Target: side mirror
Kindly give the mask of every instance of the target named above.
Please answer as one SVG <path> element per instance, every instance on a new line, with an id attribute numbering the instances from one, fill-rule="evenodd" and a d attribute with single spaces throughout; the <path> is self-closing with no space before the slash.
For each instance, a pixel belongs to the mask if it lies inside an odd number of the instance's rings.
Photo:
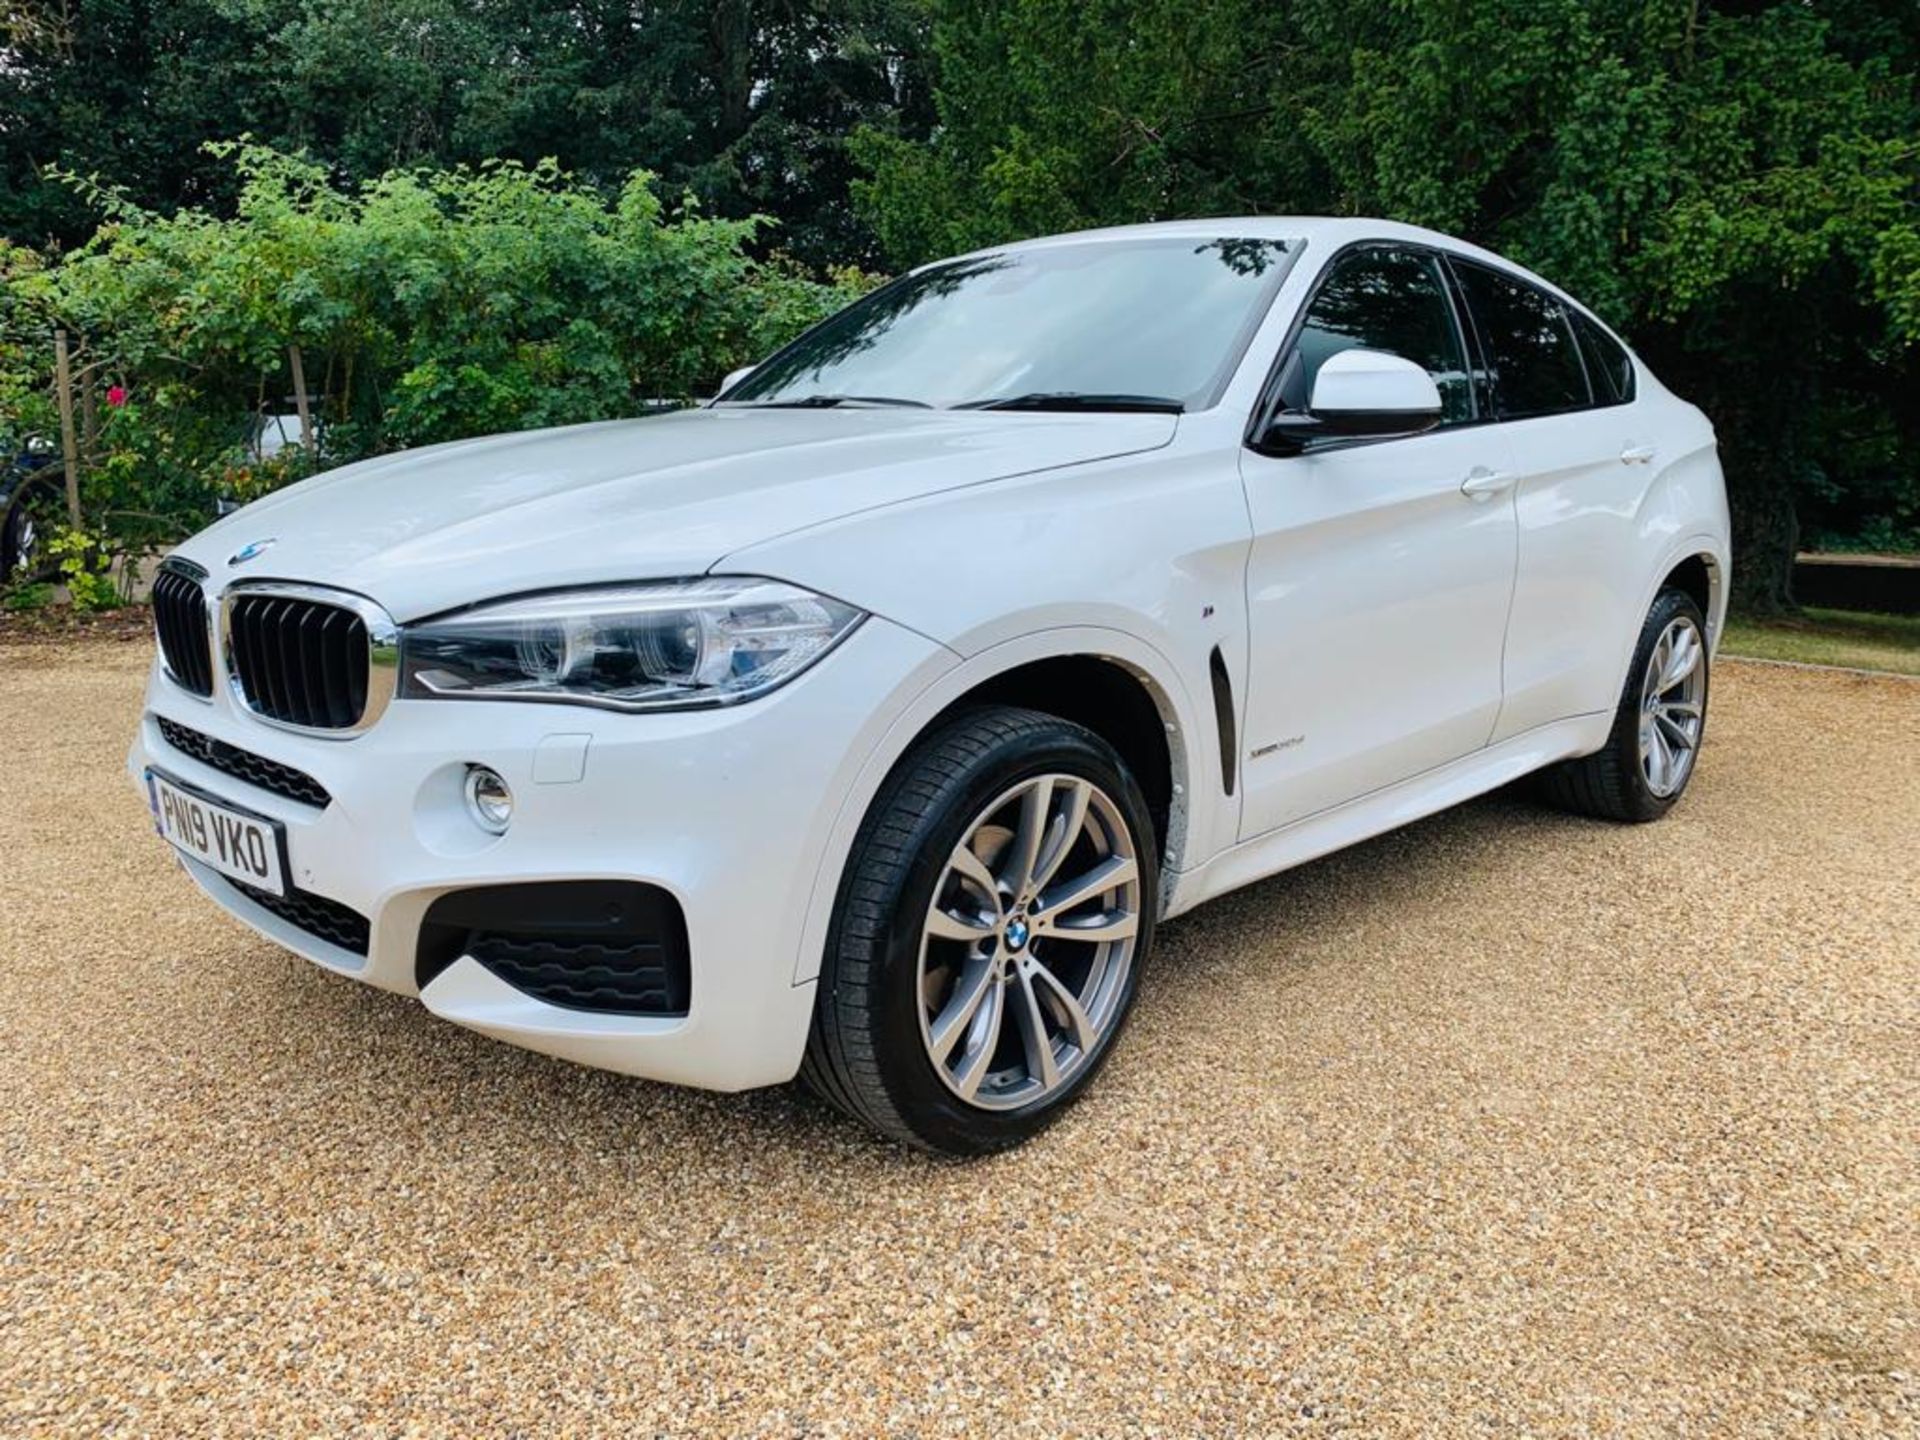
<path id="1" fill-rule="evenodd" d="M 748 365 L 736 369 L 728 373 L 724 378 L 718 392 L 718 397 L 723 397 L 739 383 L 747 378 L 758 366 Z"/>
<path id="2" fill-rule="evenodd" d="M 1351 348 L 1325 360 L 1314 379 L 1307 413 L 1287 412 L 1274 416 L 1262 438 L 1263 448 L 1295 453 L 1312 439 L 1411 436 L 1432 429 L 1441 419 L 1442 409 L 1438 388 L 1424 368 L 1395 354 Z"/>

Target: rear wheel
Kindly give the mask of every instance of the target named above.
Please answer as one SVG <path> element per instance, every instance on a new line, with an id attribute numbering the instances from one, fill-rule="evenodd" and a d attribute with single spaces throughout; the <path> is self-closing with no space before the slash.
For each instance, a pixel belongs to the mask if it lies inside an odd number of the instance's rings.
<path id="1" fill-rule="evenodd" d="M 0 586 L 29 584 L 52 579 L 59 573 L 48 543 L 66 518 L 63 494 L 57 482 L 43 475 L 26 479 L 0 513 Z"/>
<path id="2" fill-rule="evenodd" d="M 1606 746 L 1596 753 L 1543 771 L 1542 785 L 1548 799 L 1570 810 L 1624 822 L 1643 822 L 1661 818 L 1678 800 L 1691 779 L 1704 733 L 1709 681 L 1709 661 L 1703 617 L 1694 599 L 1680 590 L 1666 590 L 1656 600 L 1644 624 Z"/>
<path id="3" fill-rule="evenodd" d="M 922 742 L 900 765 L 874 804 L 850 858 L 823 967 L 803 1078 L 822 1098 L 895 1139 L 936 1151 L 967 1156 L 1007 1148 L 1041 1129 L 1082 1091 L 1103 1063 L 1127 1017 L 1151 937 L 1156 896 L 1155 834 L 1143 796 L 1112 747 L 1084 728 L 1035 712 L 996 706 L 963 714 Z"/>

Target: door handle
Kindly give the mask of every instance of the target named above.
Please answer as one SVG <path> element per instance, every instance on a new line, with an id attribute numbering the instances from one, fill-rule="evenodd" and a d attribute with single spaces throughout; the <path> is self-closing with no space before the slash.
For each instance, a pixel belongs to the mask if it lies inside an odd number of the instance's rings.
<path id="1" fill-rule="evenodd" d="M 1642 465 L 1650 463 L 1656 454 L 1656 446 L 1649 445 L 1632 445 L 1622 450 L 1619 457 L 1622 463 L 1632 465 Z"/>
<path id="2" fill-rule="evenodd" d="M 1513 472 L 1497 472 L 1482 466 L 1475 466 L 1461 483 L 1460 489 L 1463 494 L 1475 499 L 1480 500 L 1505 492 L 1516 483 L 1517 477 Z"/>

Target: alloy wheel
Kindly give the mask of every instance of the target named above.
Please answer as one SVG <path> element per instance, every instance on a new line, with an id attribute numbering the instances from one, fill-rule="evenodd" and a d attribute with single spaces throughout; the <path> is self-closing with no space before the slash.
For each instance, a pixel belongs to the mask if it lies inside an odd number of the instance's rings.
<path id="1" fill-rule="evenodd" d="M 1649 790 L 1662 800 L 1675 794 L 1684 786 L 1695 761 L 1703 728 L 1706 678 L 1706 650 L 1700 630 L 1691 617 L 1682 615 L 1669 622 L 1649 655 L 1643 679 L 1639 731 L 1639 754 L 1642 773 Z"/>
<path id="2" fill-rule="evenodd" d="M 1119 807 L 1100 787 L 1078 776 L 1048 773 L 1006 790 L 974 818 L 947 861 L 926 915 L 918 963 L 919 1011 L 927 1055 L 946 1087 L 967 1104 L 995 1111 L 1035 1103 L 1069 1084 L 1119 1020 L 1139 934 L 1142 889 L 1138 853 Z"/>

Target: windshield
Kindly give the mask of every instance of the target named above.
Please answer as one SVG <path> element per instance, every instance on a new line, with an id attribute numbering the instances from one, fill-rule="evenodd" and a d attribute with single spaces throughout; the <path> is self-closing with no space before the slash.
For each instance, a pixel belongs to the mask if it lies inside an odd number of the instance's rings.
<path id="1" fill-rule="evenodd" d="M 941 263 L 899 279 L 815 327 L 727 392 L 723 403 L 811 405 L 908 404 L 945 407 L 1001 405 L 1007 408 L 1202 408 L 1216 400 L 1286 270 L 1288 243 L 1280 240 L 1157 238 L 1053 246 Z"/>

